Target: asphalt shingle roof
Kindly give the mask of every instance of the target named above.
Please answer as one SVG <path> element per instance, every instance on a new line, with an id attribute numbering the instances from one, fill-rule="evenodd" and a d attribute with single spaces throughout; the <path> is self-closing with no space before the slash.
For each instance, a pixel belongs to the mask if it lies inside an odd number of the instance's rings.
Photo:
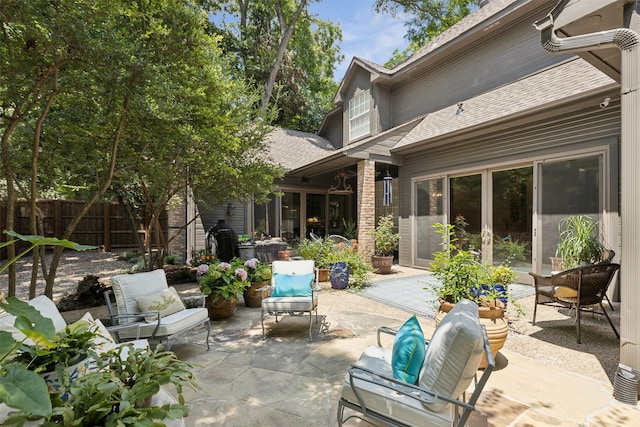
<path id="1" fill-rule="evenodd" d="M 616 82 L 580 58 L 575 59 L 516 81 L 491 91 L 463 101 L 464 114 L 456 115 L 457 105 L 450 106 L 427 115 L 423 120 L 396 145 L 394 149 L 402 148 L 420 142 L 445 135 L 449 133 L 473 127 L 547 105 L 552 105 L 564 99 L 615 84 Z"/>
<path id="2" fill-rule="evenodd" d="M 324 138 L 314 134 L 288 129 L 276 128 L 265 137 L 265 142 L 268 147 L 268 154 L 271 159 L 288 171 L 319 160 L 336 151 L 329 141 Z"/>

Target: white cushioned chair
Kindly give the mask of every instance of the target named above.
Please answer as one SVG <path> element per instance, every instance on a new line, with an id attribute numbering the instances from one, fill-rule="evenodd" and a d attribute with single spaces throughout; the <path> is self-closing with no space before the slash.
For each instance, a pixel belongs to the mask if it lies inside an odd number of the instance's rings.
<path id="1" fill-rule="evenodd" d="M 185 333 L 199 327 L 205 327 L 207 331 L 206 345 L 209 351 L 210 325 L 208 311 L 205 305 L 204 296 L 200 297 L 200 307 L 192 308 L 186 308 L 184 303 L 180 302 L 174 289 L 168 287 L 165 272 L 161 268 L 150 272 L 117 275 L 112 277 L 112 290 L 105 291 L 104 295 L 112 322 L 115 327 L 110 329 L 122 341 L 141 338 L 146 338 L 152 343 L 163 343 L 166 349 L 170 349 L 173 341 Z M 111 299 L 111 294 L 115 295 L 116 307 L 114 308 Z"/>
<path id="2" fill-rule="evenodd" d="M 317 324 L 317 297 L 314 292 L 317 285 L 317 278 L 313 260 L 293 260 L 291 261 L 272 261 L 272 277 L 271 286 L 262 288 L 263 295 L 272 295 L 263 299 L 261 305 L 261 319 L 263 338 L 265 337 L 264 318 L 269 315 L 274 315 L 278 322 L 278 316 L 286 314 L 299 316 L 309 313 L 309 341 L 312 341 L 312 315 L 314 311 Z"/>
<path id="3" fill-rule="evenodd" d="M 495 365 L 485 328 L 479 322 L 477 304 L 463 299 L 445 317 L 435 330 L 431 340 L 425 340 L 426 352 L 416 385 L 394 379 L 392 364 L 392 350 L 381 347 L 380 333 L 397 334 L 395 330 L 381 327 L 378 333 L 378 346 L 371 346 L 366 349 L 357 362 L 351 365 L 345 377 L 338 406 L 338 425 L 351 418 L 367 418 L 394 426 L 464 426 L 470 414 L 475 408 L 475 404 Z M 487 355 L 488 364 L 467 401 L 459 400 L 476 375 L 484 351 Z M 360 413 L 345 418 L 345 407 Z"/>
<path id="4" fill-rule="evenodd" d="M 28 301 L 28 304 L 38 310 L 42 316 L 51 319 L 56 331 L 61 331 L 68 325 L 53 301 L 44 294 Z M 12 315 L 5 312 L 0 313 L 0 330 L 10 332 L 15 340 L 21 340 L 25 338 L 24 334 L 14 327 L 15 317 Z M 82 319 L 86 320 L 95 325 L 97 333 L 103 335 L 105 340 L 109 340 L 113 338 L 109 336 L 108 328 L 105 328 L 100 321 L 94 321 L 90 314 L 85 314 Z M 126 343 L 138 348 L 144 348 L 148 347 L 148 341 L 145 339 L 139 339 Z M 113 342 L 110 347 L 121 345 Z"/>

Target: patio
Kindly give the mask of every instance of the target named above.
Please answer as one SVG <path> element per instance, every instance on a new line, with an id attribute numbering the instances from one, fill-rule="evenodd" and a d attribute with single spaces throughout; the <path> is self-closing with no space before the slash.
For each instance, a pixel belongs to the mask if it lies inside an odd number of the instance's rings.
<path id="1" fill-rule="evenodd" d="M 260 310 L 239 305 L 233 318 L 222 322 L 212 322 L 212 351 L 205 352 L 204 333 L 198 332 L 175 344 L 173 349 L 180 357 L 203 365 L 195 371 L 199 389 L 187 392 L 192 414 L 185 420 L 187 426 L 256 426 L 295 425 L 336 426 L 337 403 L 343 377 L 349 364 L 355 361 L 364 348 L 375 343 L 375 332 L 380 325 L 398 327 L 410 316 L 408 312 L 352 292 L 332 290 L 326 282 L 319 294 L 319 323 L 315 326 L 313 343 L 307 340 L 306 319 L 286 317 L 276 325 L 272 319 L 266 320 L 271 332 L 266 340 L 261 339 Z M 617 367 L 619 344 L 608 325 L 598 317 L 584 316 L 583 345 L 575 344 L 575 326 L 566 313 L 550 307 L 539 309 L 539 323 L 534 327 L 530 324 L 532 296 L 518 300 L 527 313 L 524 317 L 513 321 L 506 347 L 499 353 L 497 370 L 493 373 L 470 422 L 470 426 L 549 425 L 629 426 L 638 424 L 640 409 L 618 402 L 613 398 L 612 379 Z M 397 284 L 414 282 L 424 271 L 394 266 L 394 274 L 388 277 L 376 276 L 376 280 L 395 280 Z M 433 320 L 421 315 L 420 321 L 426 336 L 434 330 Z M 366 425 L 352 420 L 348 425 Z M 617 311 L 613 322 L 619 320 Z"/>

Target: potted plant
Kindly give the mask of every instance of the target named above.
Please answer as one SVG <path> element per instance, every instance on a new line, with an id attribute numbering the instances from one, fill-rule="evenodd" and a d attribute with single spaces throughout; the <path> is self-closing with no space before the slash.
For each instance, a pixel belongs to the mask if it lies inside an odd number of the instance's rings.
<path id="1" fill-rule="evenodd" d="M 340 243 L 334 246 L 336 247 L 330 253 L 327 258 L 330 268 L 330 279 L 333 288 L 342 289 L 346 287 L 357 290 L 371 281 L 371 276 L 373 272 L 373 268 L 371 264 L 357 248 L 351 245 Z"/>
<path id="2" fill-rule="evenodd" d="M 556 257 L 561 257 L 561 269 L 569 269 L 577 267 L 581 265 L 592 264 L 601 261 L 604 248 L 599 230 L 599 222 L 586 215 L 572 215 L 561 219 L 559 226 L 560 234 L 556 252 Z"/>
<path id="3" fill-rule="evenodd" d="M 343 226 L 343 236 L 348 239 L 352 241 L 357 239 L 357 228 L 355 222 L 351 217 L 347 221 L 344 217 L 342 220 Z"/>
<path id="4" fill-rule="evenodd" d="M 393 262 L 393 251 L 397 249 L 400 237 L 398 233 L 393 232 L 394 223 L 393 214 L 379 217 L 378 225 L 374 231 L 374 246 L 375 244 L 374 254 L 372 257 L 372 265 L 378 274 L 386 274 L 390 273 Z"/>
<path id="5" fill-rule="evenodd" d="M 442 224 L 438 223 L 434 225 L 437 233 L 443 236 L 443 249 L 435 253 L 431 269 L 433 276 L 438 279 L 440 283 L 431 289 L 438 297 L 439 308 L 435 316 L 436 324 L 451 310 L 458 301 L 466 299 L 476 302 L 479 307 L 479 316 L 482 324 L 486 326 L 492 351 L 495 356 L 504 345 L 508 331 L 508 322 L 505 316 L 505 306 L 502 299 L 507 297 L 503 291 L 505 282 L 515 280 L 516 274 L 508 265 L 493 269 L 482 264 L 478 259 L 479 253 L 473 251 L 456 248 L 456 240 L 454 226 L 450 224 Z M 481 367 L 486 365 L 486 360 L 482 360 Z M 501 283 L 493 282 L 500 279 Z"/>
<path id="6" fill-rule="evenodd" d="M 328 257 L 335 248 L 335 244 L 329 239 L 319 239 L 317 240 L 305 239 L 299 243 L 296 248 L 299 255 L 303 258 L 309 260 L 314 260 L 315 266 L 318 270 L 318 281 L 325 282 L 328 280 Z"/>
<path id="7" fill-rule="evenodd" d="M 244 262 L 244 267 L 248 274 L 247 280 L 250 282 L 250 286 L 244 289 L 244 293 L 243 294 L 246 307 L 257 308 L 261 307 L 263 295 L 260 289 L 268 286 L 271 279 L 272 272 L 270 264 L 262 263 L 255 257 Z"/>
<path id="8" fill-rule="evenodd" d="M 242 264 L 245 261 L 238 259 L 233 259 L 232 263 L 222 262 L 215 262 L 209 266 L 208 271 L 202 277 L 199 283 L 200 289 L 206 297 L 206 301 L 209 312 L 210 319 L 215 320 L 221 320 L 230 318 L 234 312 L 238 297 L 249 284 L 247 272 Z"/>

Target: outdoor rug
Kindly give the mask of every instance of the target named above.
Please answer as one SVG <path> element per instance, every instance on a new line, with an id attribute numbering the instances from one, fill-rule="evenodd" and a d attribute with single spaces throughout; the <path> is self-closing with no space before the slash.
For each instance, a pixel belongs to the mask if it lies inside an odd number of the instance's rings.
<path id="1" fill-rule="evenodd" d="M 385 304 L 402 310 L 429 318 L 433 318 L 438 308 L 437 297 L 433 291 L 434 287 L 437 287 L 439 283 L 431 274 L 426 274 L 407 277 L 377 281 L 363 288 L 359 293 L 360 295 Z M 519 299 L 534 294 L 533 286 L 521 284 L 510 284 L 509 291 L 513 300 Z"/>

